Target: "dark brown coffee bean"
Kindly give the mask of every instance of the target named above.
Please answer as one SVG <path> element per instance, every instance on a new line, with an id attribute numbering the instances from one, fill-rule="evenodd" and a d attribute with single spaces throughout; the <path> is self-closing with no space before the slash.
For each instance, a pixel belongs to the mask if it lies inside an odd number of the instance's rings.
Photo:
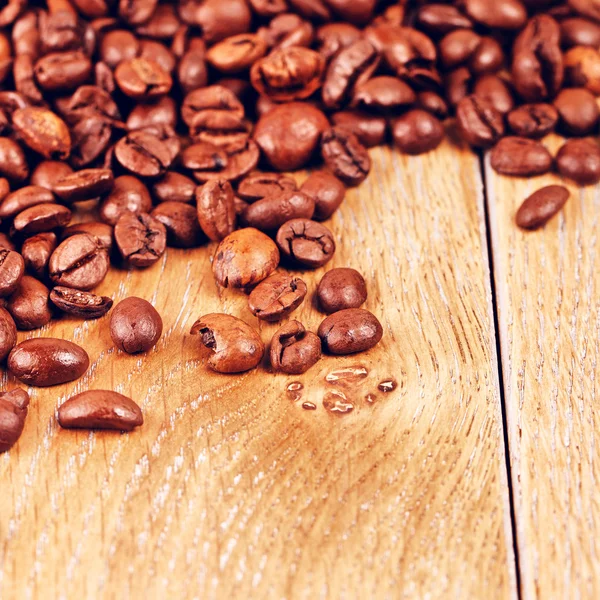
<path id="1" fill-rule="evenodd" d="M 99 206 L 99 215 L 103 222 L 113 226 L 117 223 L 122 214 L 129 212 L 136 214 L 147 213 L 152 210 L 152 201 L 147 188 L 140 180 L 135 177 L 126 175 L 115 178 L 112 190 Z"/>
<path id="2" fill-rule="evenodd" d="M 182 118 L 186 125 L 191 126 L 195 117 L 198 113 L 208 109 L 227 110 L 236 114 L 240 117 L 244 117 L 244 107 L 235 94 L 225 87 L 218 85 L 214 85 L 189 92 L 184 99 L 181 109 Z"/>
<path id="3" fill-rule="evenodd" d="M 473 94 L 482 99 L 490 104 L 502 115 L 506 114 L 514 108 L 515 103 L 510 89 L 503 79 L 494 74 L 485 74 L 478 78 L 473 85 Z"/>
<path id="4" fill-rule="evenodd" d="M 162 5 L 158 3 L 155 8 L 151 17 L 136 28 L 137 33 L 143 36 L 160 39 L 170 39 L 175 35 L 181 24 L 177 14 L 176 9 L 173 5 Z"/>
<path id="5" fill-rule="evenodd" d="M 132 32 L 121 29 L 116 29 L 106 33 L 102 39 L 99 50 L 100 56 L 103 62 L 113 69 L 122 61 L 134 59 L 137 55 L 139 50 L 139 42 Z"/>
<path id="6" fill-rule="evenodd" d="M 331 354 L 340 355 L 350 354 L 367 350 L 376 345 L 381 339 L 383 335 L 383 329 L 378 319 L 372 313 L 363 309 L 355 308 L 353 309 L 345 309 L 334 313 L 325 319 L 319 327 L 318 334 L 322 342 L 323 350 Z"/>
<path id="7" fill-rule="evenodd" d="M 196 189 L 197 211 L 197 218 L 200 226 L 209 239 L 216 241 L 220 241 L 234 231 L 236 219 L 234 201 L 234 192 L 229 182 L 222 180 L 213 180 Z"/>
<path id="8" fill-rule="evenodd" d="M 371 161 L 367 151 L 353 134 L 338 126 L 326 130 L 321 137 L 321 151 L 324 162 L 333 173 L 347 185 L 355 186 L 363 182 L 369 173 L 371 166 Z"/>
<path id="9" fill-rule="evenodd" d="M 561 35 L 561 44 L 563 48 L 570 48 L 576 46 L 588 46 L 594 48 L 600 48 L 600 26 L 592 21 L 581 17 L 572 17 L 560 21 Z"/>
<path id="10" fill-rule="evenodd" d="M 572 86 L 584 87 L 595 95 L 600 95 L 600 52 L 598 48 L 593 48 L 581 46 L 570 49 L 564 56 L 565 68 L 565 79 L 568 84 Z"/>
<path id="11" fill-rule="evenodd" d="M 335 243 L 332 233 L 322 224 L 303 218 L 297 218 L 288 221 L 279 228 L 276 238 L 277 244 L 282 255 L 303 266 L 310 268 L 319 268 L 331 260 L 335 251 Z"/>
<path id="12" fill-rule="evenodd" d="M 556 185 L 551 185 L 540 189 L 529 196 L 520 207 L 516 215 L 516 222 L 519 227 L 527 229 L 536 229 L 542 226 L 559 211 L 560 211 L 568 199 L 570 194 L 568 189 L 562 186 Z"/>
<path id="13" fill-rule="evenodd" d="M 88 234 L 83 233 L 67 237 L 56 249 L 51 256 L 48 267 L 51 280 L 56 285 L 84 290 L 89 290 L 97 286 L 106 276 L 110 263 L 108 252 L 98 239 Z"/>
<path id="14" fill-rule="evenodd" d="M 27 107 L 16 111 L 13 115 L 13 126 L 26 145 L 46 158 L 62 160 L 69 156 L 71 149 L 71 140 L 68 128 L 64 121 L 51 111 L 40 107 Z"/>
<path id="15" fill-rule="evenodd" d="M 352 99 L 351 106 L 356 108 L 369 110 L 387 114 L 401 110 L 415 103 L 417 97 L 411 87 L 396 77 L 382 76 L 378 76 L 370 79 L 355 86 Z"/>
<path id="16" fill-rule="evenodd" d="M 13 222 L 13 227 L 16 232 L 25 235 L 29 235 L 37 233 L 50 231 L 54 229 L 68 225 L 71 218 L 71 212 L 67 207 L 57 204 L 50 203 L 36 205 L 26 209 L 17 215 Z"/>
<path id="17" fill-rule="evenodd" d="M 67 429 L 96 429 L 130 431 L 143 424 L 143 417 L 140 407 L 132 400 L 116 392 L 105 390 L 89 390 L 71 397 L 59 407 L 57 416 L 60 426 Z"/>
<path id="18" fill-rule="evenodd" d="M 29 176 L 29 168 L 23 151 L 19 145 L 13 140 L 9 138 L 0 137 L 0 175 L 14 182 L 22 182 Z"/>
<path id="19" fill-rule="evenodd" d="M 403 115 L 392 122 L 392 133 L 396 146 L 403 152 L 409 154 L 420 154 L 428 152 L 438 147 L 444 137 L 445 133 L 442 123 L 432 114 L 422 109 L 414 109 L 407 112 Z"/>
<path id="20" fill-rule="evenodd" d="M 297 185 L 294 179 L 288 176 L 278 173 L 251 173 L 240 182 L 237 191 L 238 196 L 249 202 L 254 202 L 268 196 L 274 195 L 286 191 L 293 191 L 297 190 Z"/>
<path id="21" fill-rule="evenodd" d="M 600 182 L 600 148 L 594 140 L 588 138 L 584 139 L 572 139 L 567 141 L 559 150 L 556 156 L 556 163 L 558 171 L 562 176 L 573 180 L 579 185 L 592 185 Z"/>
<path id="22" fill-rule="evenodd" d="M 168 93 L 172 86 L 172 79 L 170 74 L 159 63 L 149 59 L 140 57 L 127 60 L 120 62 L 115 71 L 115 76 L 116 82 L 122 92 L 128 96 L 137 100 L 146 100 L 162 96 Z"/>
<path id="23" fill-rule="evenodd" d="M 437 93 L 430 91 L 422 91 L 417 96 L 417 103 L 422 109 L 426 110 L 441 120 L 447 119 L 449 112 L 448 103 Z"/>
<path id="24" fill-rule="evenodd" d="M 39 59 L 35 65 L 34 70 L 35 77 L 39 85 L 43 90 L 52 92 L 73 90 L 84 83 L 90 76 L 92 69 L 92 65 L 88 56 L 80 51 L 73 51 L 71 52 L 62 52 L 50 53 Z"/>
<path id="25" fill-rule="evenodd" d="M 24 341 L 16 345 L 9 355 L 7 365 L 12 374 L 22 382 L 32 386 L 45 387 L 57 385 L 78 379 L 87 371 L 89 364 L 89 358 L 85 350 L 76 344 L 66 340 L 50 338 L 37 338 Z"/>
<path id="26" fill-rule="evenodd" d="M 208 81 L 208 74 L 206 64 L 204 60 L 205 54 L 205 49 L 192 48 L 185 52 L 179 61 L 177 69 L 177 77 L 180 85 L 184 93 L 191 93 L 204 89 Z"/>
<path id="27" fill-rule="evenodd" d="M 318 221 L 323 221 L 331 217 L 344 200 L 345 194 L 345 186 L 339 179 L 329 172 L 325 170 L 313 171 L 300 187 L 300 191 L 304 193 L 313 199 L 315 203 L 313 218 Z"/>
<path id="28" fill-rule="evenodd" d="M 208 63 L 222 73 L 238 73 L 251 67 L 257 60 L 262 58 L 267 53 L 267 44 L 257 34 L 247 33 L 234 36 L 225 39 L 211 47 L 206 54 L 206 59 Z"/>
<path id="29" fill-rule="evenodd" d="M 17 329 L 14 320 L 8 311 L 1 307 L 0 308 L 0 363 L 3 363 L 10 352 L 17 342 Z"/>
<path id="30" fill-rule="evenodd" d="M 313 39 L 314 31 L 310 21 L 304 20 L 300 15 L 285 12 L 274 17 L 266 27 L 259 27 L 257 33 L 265 42 L 270 47 L 274 49 L 280 49 L 292 47 L 310 47 Z M 308 19 L 327 20 L 326 14 L 330 13 L 322 0 L 291 0 L 290 5 Z"/>
<path id="31" fill-rule="evenodd" d="M 439 52 L 442 63 L 446 69 L 451 69 L 457 67 L 466 63 L 476 50 L 481 41 L 481 36 L 469 28 L 470 29 L 457 29 L 447 34 L 439 43 Z"/>
<path id="32" fill-rule="evenodd" d="M 318 148 L 321 135 L 329 126 L 329 122 L 323 112 L 311 105 L 304 103 L 292 102 L 278 106 L 259 119 L 254 131 L 254 139 L 262 151 L 263 155 L 273 168 L 280 171 L 293 170 L 304 167 L 310 160 Z"/>
<path id="33" fill-rule="evenodd" d="M 156 177 L 162 174 L 171 164 L 175 158 L 171 149 L 157 136 L 145 130 L 139 130 L 130 133 L 115 144 L 115 157 L 124 168 L 139 176 L 146 177 Z"/>
<path id="34" fill-rule="evenodd" d="M 191 248 L 199 246 L 207 240 L 198 222 L 197 211 L 194 207 L 188 204 L 180 202 L 172 202 L 168 201 L 162 203 L 151 211 L 151 216 L 160 222 L 165 226 L 167 235 L 167 245 L 172 247 L 183 248 Z"/>
<path id="35" fill-rule="evenodd" d="M 343 127 L 355 135 L 361 144 L 368 148 L 383 144 L 385 140 L 387 125 L 384 117 L 377 115 L 372 115 L 363 111 L 353 110 L 336 112 L 330 117 L 334 126 Z"/>
<path id="36" fill-rule="evenodd" d="M 84 85 L 77 88 L 69 100 L 65 110 L 65 115 L 68 121 L 75 122 L 89 117 L 105 120 L 116 125 L 122 127 L 120 110 L 110 94 L 98 86 Z"/>
<path id="37" fill-rule="evenodd" d="M 352 308 L 358 308 L 367 300 L 367 290 L 365 280 L 359 272 L 350 268 L 334 268 L 326 273 L 318 284 L 317 293 L 319 304 L 323 311 L 327 313 L 333 313 L 342 310 Z"/>
<path id="38" fill-rule="evenodd" d="M 126 123 L 127 130 L 134 130 L 158 124 L 172 127 L 176 127 L 178 116 L 178 110 L 172 97 L 165 96 L 151 103 L 143 104 L 139 104 L 133 108 L 128 117 Z"/>
<path id="39" fill-rule="evenodd" d="M 110 252 L 113 244 L 113 227 L 104 223 L 94 221 L 90 222 L 80 223 L 73 225 L 71 225 L 62 231 L 61 239 L 64 240 L 69 237 L 78 234 L 85 233 L 97 238 L 102 246 Z"/>
<path id="40" fill-rule="evenodd" d="M 152 184 L 152 193 L 156 202 L 178 202 L 191 203 L 195 202 L 195 192 L 197 185 L 194 181 L 184 175 L 173 171 L 169 171 L 160 179 Z"/>
<path id="41" fill-rule="evenodd" d="M 559 128 L 567 134 L 581 136 L 590 134 L 596 129 L 600 116 L 600 112 L 594 94 L 583 88 L 575 88 L 573 89 L 563 89 L 557 96 L 554 101 L 554 105 L 559 114 Z"/>
<path id="42" fill-rule="evenodd" d="M 358 28 L 348 23 L 327 23 L 317 29 L 315 37 L 316 43 L 316 47 L 320 54 L 329 62 L 341 49 L 345 48 L 360 39 L 361 33 Z"/>
<path id="43" fill-rule="evenodd" d="M 57 238 L 55 233 L 51 232 L 46 232 L 35 235 L 26 239 L 23 243 L 21 251 L 26 271 L 39 279 L 44 279 L 48 273 L 48 265 L 50 257 L 57 246 Z"/>
<path id="44" fill-rule="evenodd" d="M 55 199 L 51 191 L 45 188 L 34 185 L 22 187 L 7 195 L 0 203 L 0 219 L 11 219 L 28 208 L 41 204 L 53 203 Z"/>
<path id="45" fill-rule="evenodd" d="M 509 113 L 507 119 L 511 131 L 516 135 L 523 137 L 539 138 L 544 136 L 553 131 L 558 120 L 558 112 L 555 107 L 549 104 L 541 103 L 536 104 L 525 104 L 516 108 Z"/>
<path id="46" fill-rule="evenodd" d="M 278 321 L 287 316 L 301 304 L 307 294 L 307 287 L 304 281 L 297 277 L 292 276 L 286 273 L 276 272 L 259 283 L 250 294 L 248 298 L 248 305 L 253 315 L 262 320 L 270 322 Z"/>
<path id="47" fill-rule="evenodd" d="M 17 54 L 13 63 L 13 77 L 16 91 L 29 103 L 38 104 L 43 103 L 43 97 L 34 77 L 34 56 L 30 53 L 24 54 Z"/>
<path id="48" fill-rule="evenodd" d="M 191 330 L 191 335 L 200 334 L 202 343 L 209 350 L 208 365 L 212 370 L 221 373 L 238 373 L 253 369 L 261 362 L 265 350 L 264 345 L 258 333 L 243 321 L 230 315 L 213 313 L 205 315 L 196 321 Z"/>
<path id="49" fill-rule="evenodd" d="M 417 16 L 417 21 L 420 27 L 433 34 L 442 35 L 456 29 L 467 29 L 472 27 L 472 21 L 468 18 L 456 7 L 442 4 L 435 3 L 430 5 L 422 6 L 418 9 Z"/>
<path id="50" fill-rule="evenodd" d="M 372 18 L 376 4 L 376 0 L 362 0 L 355 2 L 347 0 L 329 0 L 327 4 L 331 9 L 341 20 L 350 22 L 352 25 L 362 26 L 366 25 Z"/>
<path id="51" fill-rule="evenodd" d="M 499 42 L 495 38 L 484 36 L 481 39 L 475 50 L 469 58 L 468 66 L 472 73 L 476 75 L 491 74 L 500 70 L 504 63 L 505 57 L 503 49 Z"/>
<path id="52" fill-rule="evenodd" d="M 304 373 L 318 362 L 321 356 L 321 340 L 317 335 L 306 330 L 300 322 L 292 320 L 282 326 L 273 336 L 270 348 L 270 359 L 271 365 L 275 371 L 290 374 L 300 374 Z"/>
<path id="53" fill-rule="evenodd" d="M 57 181 L 54 185 L 53 192 L 65 202 L 69 204 L 74 202 L 83 201 L 95 198 L 108 192 L 112 189 L 114 182 L 113 174 L 110 169 L 85 169 L 66 176 Z"/>
<path id="54" fill-rule="evenodd" d="M 50 292 L 49 298 L 56 307 L 64 313 L 73 316 L 85 319 L 95 319 L 101 317 L 109 311 L 113 304 L 112 298 L 104 296 L 99 296 L 87 291 L 83 291 L 65 287 L 57 286 Z"/>
<path id="55" fill-rule="evenodd" d="M 164 253 L 166 246 L 166 228 L 162 223 L 145 213 L 136 214 L 129 212 L 124 212 L 116 223 L 114 230 L 114 236 L 116 244 L 123 259 L 130 266 L 140 268 L 148 267 L 158 261 Z"/>
<path id="56" fill-rule="evenodd" d="M 27 275 L 23 275 L 16 290 L 8 299 L 6 308 L 10 313 L 14 320 L 19 330 L 30 330 L 39 328 L 45 325 L 50 321 L 52 314 L 48 302 L 49 291 L 47 287 L 36 279 Z"/>
<path id="57" fill-rule="evenodd" d="M 119 349 L 129 354 L 135 354 L 148 351 L 156 345 L 162 333 L 163 325 L 160 315 L 150 303 L 143 299 L 135 297 L 128 297 L 117 304 L 112 311 L 110 321 L 110 334 L 113 341 Z"/>
<path id="58" fill-rule="evenodd" d="M 302 218 L 310 219 L 314 213 L 315 203 L 311 197 L 300 191 L 292 190 L 278 193 L 264 198 L 250 205 L 242 215 L 242 221 L 246 226 L 253 227 L 262 231 L 273 232 L 291 219 Z"/>
<path id="59" fill-rule="evenodd" d="M 9 450 L 16 443 L 23 431 L 29 403 L 29 395 L 23 390 L 17 388 L 7 392 L 0 392 L 0 453 Z"/>
<path id="60" fill-rule="evenodd" d="M 278 248 L 270 238 L 255 228 L 246 228 L 233 232 L 222 241 L 217 248 L 213 262 L 213 273 L 218 284 L 223 287 L 242 288 L 252 287 L 270 275 L 278 266 L 280 257 Z"/>
<path id="61" fill-rule="evenodd" d="M 140 42 L 139 58 L 154 62 L 162 68 L 165 73 L 171 74 L 175 69 L 177 62 L 175 55 L 162 43 L 154 40 L 145 39 Z"/>
<path id="62" fill-rule="evenodd" d="M 196 180 L 202 183 L 209 181 L 218 179 L 230 181 L 238 180 L 247 174 L 255 168 L 258 162 L 260 155 L 260 151 L 257 145 L 254 141 L 247 139 L 244 144 L 236 147 L 228 148 L 226 151 L 227 160 L 224 166 L 218 165 L 207 170 L 198 170 L 194 171 L 194 176 Z"/>
<path id="63" fill-rule="evenodd" d="M 185 168 L 191 170 L 217 170 L 224 169 L 228 163 L 227 152 L 211 143 L 205 142 L 200 142 L 191 145 L 184 149 L 181 155 L 181 165 Z M 204 114 L 209 111 L 205 111 L 201 114 Z"/>
<path id="64" fill-rule="evenodd" d="M 525 24 L 527 19 L 527 12 L 525 7 L 520 0 L 460 0 L 459 5 L 464 11 L 466 15 L 476 23 L 491 29 L 518 30 L 522 28 Z"/>
<path id="65" fill-rule="evenodd" d="M 179 7 L 179 15 L 184 22 L 199 28 L 207 44 L 212 44 L 230 36 L 249 31 L 251 22 L 252 14 L 247 2 L 240 0 L 206 0 L 200 4 L 195 2 L 189 3 L 193 18 L 189 20 L 184 8 L 185 4 Z"/>
<path id="66" fill-rule="evenodd" d="M 543 174 L 547 172 L 552 168 L 553 158 L 545 146 L 536 140 L 512 136 L 502 138 L 492 150 L 490 156 L 490 164 L 496 172 L 506 175 L 526 177 Z"/>
<path id="67" fill-rule="evenodd" d="M 502 116 L 490 103 L 474 95 L 471 95 L 463 99 L 458 103 L 456 111 L 457 122 L 458 128 L 464 140 L 473 147 L 487 148 L 495 144 L 504 133 L 504 126 Z"/>
<path id="68" fill-rule="evenodd" d="M 0 297 L 5 297 L 9 296 L 15 292 L 23 275 L 25 267 L 23 258 L 18 252 L 4 248 L 0 248 Z"/>

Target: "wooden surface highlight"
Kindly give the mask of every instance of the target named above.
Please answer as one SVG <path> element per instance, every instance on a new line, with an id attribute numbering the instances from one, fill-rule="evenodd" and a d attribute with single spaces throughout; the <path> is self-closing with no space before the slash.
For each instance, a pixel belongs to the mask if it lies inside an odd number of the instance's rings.
<path id="1" fill-rule="evenodd" d="M 446 142 L 438 151 L 419 158 L 405 157 L 386 149 L 374 150 L 374 170 L 365 184 L 351 192 L 331 223 L 340 245 L 330 267 L 351 265 L 364 273 L 370 294 L 366 306 L 382 320 L 385 332 L 382 344 L 365 354 L 342 358 L 327 357 L 302 377 L 271 375 L 265 366 L 242 376 L 217 375 L 206 370 L 198 339 L 187 333 L 200 314 L 222 310 L 258 324 L 248 311 L 244 295 L 216 288 L 210 270 L 211 247 L 189 252 L 170 250 L 160 263 L 145 272 L 113 271 L 98 291 L 115 293 L 115 301 L 134 294 L 151 300 L 164 317 L 163 339 L 146 357 L 127 356 L 112 348 L 107 318 L 88 322 L 64 319 L 33 335 L 64 337 L 85 345 L 93 362 L 88 374 L 77 383 L 33 392 L 30 412 L 21 441 L 11 452 L 0 456 L 0 535 L 0 597 L 157 598 L 516 598 L 516 589 L 488 265 L 483 218 L 482 184 L 477 157 Z M 75 392 L 106 387 L 130 395 L 142 405 L 146 423 L 132 434 L 63 431 L 55 421 L 56 407 Z M 322 397 L 336 390 L 356 407 L 342 417 L 323 410 Z M 369 373 L 343 385 L 327 382 L 327 375 L 346 367 L 363 367 Z M 309 299 L 294 315 L 314 331 L 323 317 Z M 285 389 L 293 381 L 303 382 L 302 397 L 294 402 Z M 379 382 L 395 377 L 398 388 L 387 395 L 377 390 Z M 304 274 L 311 294 L 324 270 Z M 276 326 L 260 323 L 261 335 L 268 342 Z M 302 410 L 302 401 L 314 401 L 317 411 Z M 582 278 L 591 264 L 588 257 L 580 264 Z M 575 382 L 591 390 L 576 371 Z M 3 374 L 2 387 L 16 383 Z M 557 445 L 566 431 L 556 429 Z M 589 457 L 591 437 L 583 446 Z M 594 319 L 587 309 L 590 333 Z"/>

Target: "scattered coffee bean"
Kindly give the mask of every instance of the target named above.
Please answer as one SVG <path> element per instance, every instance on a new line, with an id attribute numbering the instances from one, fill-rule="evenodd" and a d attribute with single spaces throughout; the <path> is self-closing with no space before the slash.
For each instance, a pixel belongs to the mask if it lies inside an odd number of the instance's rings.
<path id="1" fill-rule="evenodd" d="M 558 171 L 562 176 L 573 180 L 579 185 L 583 186 L 597 184 L 600 180 L 600 148 L 594 140 L 587 138 L 583 139 L 570 139 L 560 148 L 556 156 L 556 163 Z"/>
<path id="2" fill-rule="evenodd" d="M 306 330 L 300 322 L 293 320 L 287 323 L 277 330 L 272 339 L 270 349 L 270 361 L 274 370 L 288 374 L 300 374 L 304 373 L 318 362 L 321 356 L 321 341 L 318 335 Z"/>
<path id="3" fill-rule="evenodd" d="M 9 353 L 15 345 L 17 341 L 17 329 L 14 321 L 9 312 L 0 306 L 0 363 L 3 363 Z"/>
<path id="4" fill-rule="evenodd" d="M 562 186 L 555 185 L 551 185 L 540 189 L 529 196 L 523 203 L 517 212 L 516 217 L 516 222 L 519 227 L 527 229 L 536 229 L 542 226 L 557 213 L 560 211 L 570 196 L 568 189 Z"/>
<path id="5" fill-rule="evenodd" d="M 339 179 L 329 172 L 325 170 L 321 170 L 312 172 L 299 189 L 314 200 L 315 206 L 313 218 L 319 221 L 323 221 L 331 217 L 344 200 L 345 194 L 345 186 Z"/>
<path id="6" fill-rule="evenodd" d="M 16 443 L 23 431 L 29 403 L 29 395 L 23 390 L 18 388 L 7 392 L 0 392 L 0 453 L 7 451 Z"/>
<path id="7" fill-rule="evenodd" d="M 0 297 L 5 297 L 9 296 L 15 292 L 23 275 L 25 268 L 24 260 L 20 254 L 12 250 L 4 248 L 0 248 Z"/>
<path id="8" fill-rule="evenodd" d="M 334 174 L 347 185 L 355 186 L 363 182 L 371 169 L 371 161 L 367 151 L 353 134 L 338 126 L 326 130 L 321 137 L 321 150 L 324 162 Z"/>
<path id="9" fill-rule="evenodd" d="M 558 112 L 555 107 L 549 104 L 541 103 L 536 104 L 526 104 L 512 110 L 508 115 L 507 120 L 510 128 L 515 135 L 523 137 L 540 138 L 553 131 L 558 121 Z"/>
<path id="10" fill-rule="evenodd" d="M 161 336 L 163 327 L 162 320 L 159 313 L 150 303 L 143 299 L 135 297 L 129 297 L 118 303 L 112 311 L 110 321 L 110 332 L 112 340 L 119 349 L 129 354 L 135 354 L 148 351 L 155 346 Z"/>
<path id="11" fill-rule="evenodd" d="M 570 86 L 581 87 L 585 88 L 595 95 L 600 94 L 600 52 L 598 48 L 579 46 L 568 50 L 564 55 L 565 73 L 565 79 Z"/>
<path id="12" fill-rule="evenodd" d="M 50 293 L 49 298 L 54 305 L 65 314 L 85 319 L 95 319 L 101 317 L 109 311 L 113 304 L 112 299 L 105 296 L 99 296 L 90 292 L 78 290 L 66 287 L 55 286 Z"/>
<path id="13" fill-rule="evenodd" d="M 192 248 L 200 246 L 206 239 L 206 238 L 199 224 L 197 216 L 197 210 L 192 206 L 183 202 L 173 201 L 168 201 L 160 203 L 152 212 L 151 216 L 165 226 L 168 246 L 180 248 Z"/>
<path id="14" fill-rule="evenodd" d="M 194 195 L 196 188 L 196 183 L 188 177 L 174 171 L 170 171 L 152 185 L 152 192 L 157 202 L 178 202 L 193 203 L 195 199 Z"/>
<path id="15" fill-rule="evenodd" d="M 74 235 L 85 233 L 97 238 L 102 246 L 110 252 L 113 244 L 113 227 L 107 224 L 95 221 L 80 223 L 72 225 L 62 230 L 61 239 L 63 240 Z"/>
<path id="16" fill-rule="evenodd" d="M 324 350 L 331 354 L 344 355 L 359 352 L 370 349 L 380 341 L 383 335 L 383 329 L 377 318 L 367 310 L 356 308 L 346 309 L 333 313 L 322 322 L 318 330 L 318 334 L 321 339 Z"/>
<path id="17" fill-rule="evenodd" d="M 13 227 L 16 232 L 25 235 L 29 235 L 37 233 L 50 231 L 68 225 L 71 218 L 71 212 L 66 206 L 50 203 L 36 205 L 26 209 L 19 213 L 15 218 L 13 222 Z"/>
<path id="18" fill-rule="evenodd" d="M 273 232 L 291 219 L 300 218 L 311 218 L 315 209 L 315 202 L 311 197 L 301 191 L 291 190 L 268 196 L 248 206 L 242 216 L 242 224 L 267 232 Z"/>
<path id="19" fill-rule="evenodd" d="M 477 96 L 473 95 L 464 98 L 459 102 L 456 108 L 456 112 L 457 124 L 464 140 L 472 146 L 479 148 L 486 148 L 495 144 L 501 137 L 504 133 L 504 127 L 502 115 L 493 107 L 491 103 Z"/>
<path id="20" fill-rule="evenodd" d="M 114 229 L 114 236 L 117 247 L 124 261 L 130 266 L 138 268 L 146 268 L 158 261 L 164 253 L 166 246 L 166 228 L 161 222 L 145 213 L 136 214 L 129 212 L 124 212 L 119 218 Z"/>
<path id="21" fill-rule="evenodd" d="M 338 111 L 331 116 L 333 125 L 344 128 L 355 135 L 361 144 L 368 148 L 380 145 L 384 143 L 386 138 L 387 123 L 385 118 L 379 115 L 373 115 L 361 110 Z"/>
<path id="22" fill-rule="evenodd" d="M 13 182 L 22 182 L 29 176 L 29 169 L 25 155 L 21 147 L 12 139 L 4 137 L 0 137 L 0 175 L 7 178 Z"/>
<path id="23" fill-rule="evenodd" d="M 531 176 L 543 174 L 551 170 L 553 159 L 549 152 L 541 142 L 527 138 L 513 137 L 505 137 L 491 150 L 490 163 L 493 169 L 499 173 L 506 175 L 519 176 Z"/>
<path id="24" fill-rule="evenodd" d="M 285 222 L 279 229 L 276 236 L 276 241 L 282 255 L 305 267 L 318 268 L 330 261 L 335 251 L 335 243 L 332 233 L 325 226 L 309 219 L 297 218 Z"/>
<path id="25" fill-rule="evenodd" d="M 361 274 L 354 269 L 348 268 L 334 268 L 325 274 L 318 285 L 317 292 L 320 307 L 327 313 L 333 313 L 342 310 L 352 308 L 358 308 L 367 300 L 367 290 L 365 281 Z"/>
<path id="26" fill-rule="evenodd" d="M 71 139 L 69 130 L 65 122 L 54 113 L 47 109 L 39 107 L 26 107 L 13 112 L 13 126 L 26 145 L 33 150 L 48 159 L 64 160 L 69 156 L 71 149 Z"/>
<path id="27" fill-rule="evenodd" d="M 45 325 L 51 320 L 52 314 L 48 303 L 49 291 L 45 285 L 36 279 L 27 275 L 23 275 L 19 282 L 18 286 L 14 293 L 8 298 L 6 307 L 13 318 L 19 330 L 30 330 L 39 328 Z"/>
<path id="28" fill-rule="evenodd" d="M 436 148 L 441 142 L 444 136 L 444 128 L 440 121 L 430 113 L 421 109 L 413 109 L 393 121 L 392 126 L 392 132 L 395 143 L 400 150 L 405 153 L 414 155 L 428 152 Z"/>
<path id="29" fill-rule="evenodd" d="M 205 184 L 196 190 L 197 210 L 197 218 L 201 228 L 208 238 L 214 241 L 220 241 L 234 231 L 236 220 L 233 188 L 228 181 L 216 179 Z"/>
<path id="30" fill-rule="evenodd" d="M 135 214 L 146 213 L 152 211 L 152 201 L 148 189 L 138 178 L 128 175 L 123 175 L 115 179 L 112 189 L 100 205 L 99 210 L 99 214 L 102 221 L 114 227 L 123 213 L 128 212 Z"/>
<path id="31" fill-rule="evenodd" d="M 591 134 L 597 127 L 598 121 L 600 118 L 600 110 L 597 105 L 595 96 L 587 90 L 582 88 L 576 88 L 574 89 L 563 89 L 557 96 L 554 101 L 554 105 L 559 113 L 559 126 L 562 131 L 571 135 L 581 136 Z"/>
<path id="32" fill-rule="evenodd" d="M 303 280 L 283 272 L 279 272 L 271 275 L 259 283 L 250 294 L 248 298 L 248 305 L 253 315 L 262 320 L 273 322 L 280 320 L 295 310 L 303 301 L 307 292 L 307 286 Z"/>

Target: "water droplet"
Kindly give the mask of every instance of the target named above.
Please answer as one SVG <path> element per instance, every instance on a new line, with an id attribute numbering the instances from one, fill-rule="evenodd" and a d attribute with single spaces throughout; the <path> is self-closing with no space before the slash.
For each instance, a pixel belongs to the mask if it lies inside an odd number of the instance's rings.
<path id="1" fill-rule="evenodd" d="M 378 399 L 376 394 L 370 393 L 365 396 L 365 398 L 366 402 L 370 404 L 374 404 L 377 400 Z"/>
<path id="2" fill-rule="evenodd" d="M 378 389 L 382 392 L 387 393 L 394 391 L 397 387 L 397 383 L 395 379 L 391 378 L 390 379 L 386 379 L 381 381 L 378 385 Z"/>
<path id="3" fill-rule="evenodd" d="M 302 408 L 306 410 L 316 410 L 317 408 L 316 404 L 313 404 L 315 403 L 308 401 L 306 401 L 302 403 Z"/>
<path id="4" fill-rule="evenodd" d="M 294 401 L 298 400 L 302 397 L 303 383 L 295 381 L 297 382 L 291 382 L 287 387 L 287 392 L 288 398 Z"/>
<path id="5" fill-rule="evenodd" d="M 328 383 L 335 384 L 351 383 L 366 378 L 368 374 L 368 370 L 363 366 L 357 365 L 337 369 L 327 374 L 325 379 Z"/>
<path id="6" fill-rule="evenodd" d="M 346 414 L 350 412 L 354 409 L 354 404 L 348 400 L 344 393 L 336 390 L 336 391 L 327 392 L 323 399 L 323 405 L 325 409 L 332 413 L 339 414 Z"/>

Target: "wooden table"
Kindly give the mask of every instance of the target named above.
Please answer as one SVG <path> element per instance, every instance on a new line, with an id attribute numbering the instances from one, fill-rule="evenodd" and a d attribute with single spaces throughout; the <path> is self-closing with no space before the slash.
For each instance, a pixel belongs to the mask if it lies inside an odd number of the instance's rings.
<path id="1" fill-rule="evenodd" d="M 600 594 L 597 537 L 600 522 L 599 467 L 595 405 L 600 399 L 600 188 L 575 189 L 563 213 L 540 232 L 524 233 L 513 225 L 514 212 L 527 193 L 557 178 L 548 176 L 527 181 L 497 177 L 478 157 L 451 140 L 425 157 L 407 157 L 386 149 L 373 150 L 374 171 L 363 185 L 351 192 L 331 224 L 340 245 L 331 266 L 354 266 L 365 275 L 370 293 L 366 307 L 379 316 L 386 330 L 381 345 L 363 355 L 325 359 L 301 378 L 272 374 L 266 366 L 238 377 L 208 372 L 196 337 L 188 335 L 192 322 L 212 310 L 235 314 L 259 327 L 266 342 L 276 328 L 253 319 L 242 294 L 216 288 L 209 266 L 214 246 L 191 251 L 172 250 L 150 270 L 113 271 L 98 290 L 119 300 L 133 294 L 152 301 L 163 316 L 165 329 L 158 346 L 146 356 L 127 356 L 113 349 L 106 319 L 84 322 L 66 318 L 30 335 L 63 337 L 84 345 L 93 361 L 86 376 L 73 384 L 34 390 L 24 433 L 16 448 L 0 457 L 0 598 L 517 598 L 519 584 L 524 598 L 597 598 Z M 55 420 L 56 407 L 75 392 L 95 388 L 111 388 L 136 398 L 145 412 L 145 425 L 131 434 L 62 431 Z M 342 416 L 326 412 L 321 400 L 333 392 L 343 395 L 355 410 Z M 324 317 L 308 299 L 295 315 L 313 331 Z M 304 273 L 312 297 L 322 271 Z M 386 394 L 378 386 L 391 378 L 399 385 Z M 301 398 L 286 389 L 293 382 L 302 383 Z M 2 388 L 16 384 L 3 372 Z M 315 402 L 317 410 L 303 410 L 303 401 Z"/>

